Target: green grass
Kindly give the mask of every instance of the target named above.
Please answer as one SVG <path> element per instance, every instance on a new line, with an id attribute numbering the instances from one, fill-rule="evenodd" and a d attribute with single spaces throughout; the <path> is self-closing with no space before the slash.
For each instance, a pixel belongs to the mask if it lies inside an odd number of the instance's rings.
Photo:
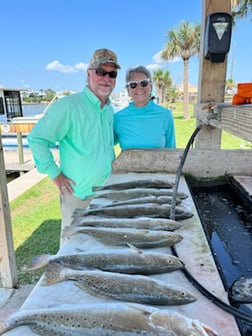
<path id="1" fill-rule="evenodd" d="M 49 178 L 45 178 L 36 185 L 15 200 L 12 201 L 10 205 L 12 222 L 14 244 L 18 275 L 18 282 L 20 285 L 25 284 L 32 284 L 38 280 L 43 270 L 41 270 L 34 272 L 27 272 L 26 268 L 30 265 L 32 258 L 36 255 L 45 253 L 50 254 L 56 254 L 59 248 L 60 227 L 61 223 L 60 217 L 59 198 L 56 188 Z"/>
<path id="2" fill-rule="evenodd" d="M 30 264 L 33 257 L 39 254 L 45 253 L 50 254 L 56 254 L 59 248 L 60 226 L 61 221 L 60 216 L 59 197 L 56 188 L 49 178 L 46 178 L 40 182 L 15 200 L 10 203 L 14 243 L 18 273 L 18 284 L 31 284 L 37 281 L 43 272 L 43 269 L 35 272 L 27 272 L 26 269 Z M 175 124 L 177 148 L 184 148 L 196 127 L 196 121 L 193 117 L 193 106 L 190 107 L 191 118 L 188 120 L 184 120 L 182 114 L 182 104 L 174 104 L 175 108 L 173 112 Z M 223 131 L 222 144 L 221 148 L 231 149 L 240 148 L 252 148 L 251 144 Z M 120 151 L 117 145 L 116 150 L 117 155 Z"/>

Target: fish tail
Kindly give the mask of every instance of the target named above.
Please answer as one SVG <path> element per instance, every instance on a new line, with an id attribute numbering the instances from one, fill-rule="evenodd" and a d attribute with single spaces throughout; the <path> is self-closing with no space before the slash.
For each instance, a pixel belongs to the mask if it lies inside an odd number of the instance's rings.
<path id="1" fill-rule="evenodd" d="M 52 262 L 48 264 L 42 278 L 40 285 L 45 286 L 51 285 L 66 280 L 65 269 L 65 267 L 61 265 L 56 262 Z"/>
<path id="2" fill-rule="evenodd" d="M 47 265 L 48 264 L 51 257 L 51 255 L 47 254 L 40 254 L 42 255 L 38 255 L 33 258 L 31 263 L 27 270 L 30 271 L 39 269 Z"/>
<path id="3" fill-rule="evenodd" d="M 0 335 L 2 335 L 6 333 L 7 331 L 11 330 L 16 327 L 15 323 L 13 323 L 13 319 L 12 316 L 16 314 L 17 310 L 15 309 L 9 309 L 3 308 L 1 309 L 0 310 L 0 314 L 1 318 L 0 321 Z"/>

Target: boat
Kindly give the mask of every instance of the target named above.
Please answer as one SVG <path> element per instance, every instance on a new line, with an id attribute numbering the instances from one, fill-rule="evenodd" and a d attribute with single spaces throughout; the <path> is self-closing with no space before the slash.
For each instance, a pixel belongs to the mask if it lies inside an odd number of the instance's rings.
<path id="1" fill-rule="evenodd" d="M 23 106 L 20 92 L 22 90 L 14 89 L 0 88 L 0 132 L 2 140 L 2 145 L 5 147 L 18 147 L 18 142 L 22 142 L 23 147 L 28 147 L 27 136 L 36 123 L 42 118 L 48 108 L 58 99 L 63 97 L 56 94 L 49 104 L 46 104 L 44 109 L 42 113 L 29 116 L 24 116 L 23 111 Z"/>

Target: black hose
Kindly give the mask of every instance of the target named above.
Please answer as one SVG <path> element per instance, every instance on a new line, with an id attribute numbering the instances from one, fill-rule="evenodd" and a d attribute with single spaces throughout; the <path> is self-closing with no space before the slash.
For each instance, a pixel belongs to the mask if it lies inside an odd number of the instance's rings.
<path id="1" fill-rule="evenodd" d="M 182 271 L 186 277 L 205 297 L 211 301 L 220 308 L 236 317 L 242 319 L 252 325 L 252 315 L 244 313 L 233 307 L 227 304 L 218 298 L 210 292 L 195 279 L 191 273 L 187 270 L 184 265 Z M 176 200 L 178 188 L 179 183 L 183 168 L 186 157 L 189 151 L 190 147 L 193 143 L 196 136 L 201 129 L 204 124 L 200 124 L 194 131 L 190 138 L 188 142 L 181 158 L 179 166 L 176 174 L 174 186 L 173 190 L 173 194 L 171 206 L 170 217 L 171 220 L 175 220 L 175 214 Z M 179 257 L 176 251 L 176 247 L 172 245 L 171 250 L 174 256 Z"/>

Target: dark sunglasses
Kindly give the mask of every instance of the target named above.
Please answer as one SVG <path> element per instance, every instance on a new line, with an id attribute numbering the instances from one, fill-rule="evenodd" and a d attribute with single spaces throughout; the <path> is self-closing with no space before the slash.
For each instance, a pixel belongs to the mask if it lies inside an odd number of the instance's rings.
<path id="1" fill-rule="evenodd" d="M 103 77 L 107 75 L 109 75 L 110 78 L 116 78 L 117 76 L 117 71 L 106 71 L 105 69 L 101 68 L 89 68 L 89 70 L 94 70 L 96 71 L 96 75 L 100 76 L 104 76 Z"/>
<path id="2" fill-rule="evenodd" d="M 148 79 L 144 79 L 139 81 L 132 81 L 128 82 L 126 86 L 132 88 L 130 89 L 135 89 L 139 83 L 141 87 L 145 87 L 148 86 L 148 85 L 150 81 L 150 79 L 146 78 Z"/>

